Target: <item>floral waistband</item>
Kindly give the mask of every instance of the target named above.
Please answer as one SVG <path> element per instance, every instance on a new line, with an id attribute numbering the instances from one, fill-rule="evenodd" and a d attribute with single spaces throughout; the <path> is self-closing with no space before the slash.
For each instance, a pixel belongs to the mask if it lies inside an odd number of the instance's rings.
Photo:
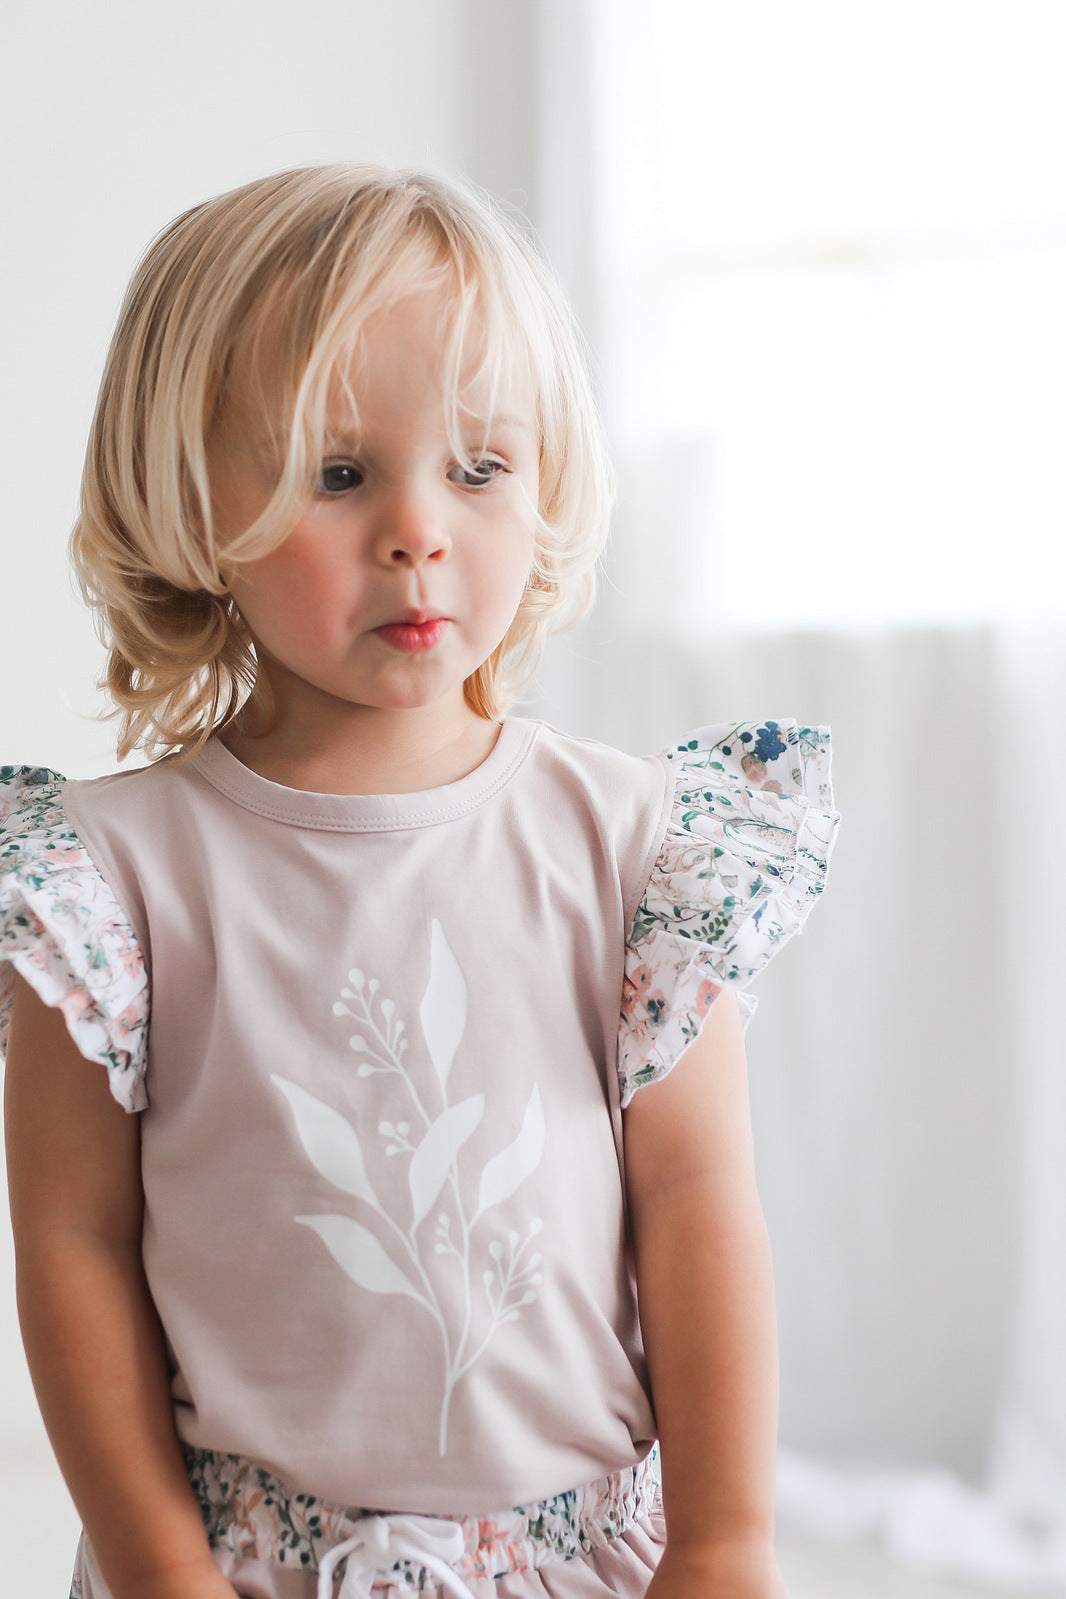
<path id="1" fill-rule="evenodd" d="M 454 1523 L 462 1530 L 465 1552 L 454 1568 L 460 1578 L 495 1577 L 592 1552 L 662 1506 L 657 1447 L 643 1461 L 584 1486 L 537 1503 L 486 1516 L 436 1518 Z M 333 1505 L 309 1494 L 292 1491 L 267 1469 L 243 1458 L 184 1445 L 186 1465 L 212 1547 L 272 1565 L 315 1572 L 330 1550 L 350 1538 L 367 1511 Z M 416 1560 L 399 1560 L 386 1577 L 391 1586 L 417 1589 L 424 1586 L 426 1573 Z"/>

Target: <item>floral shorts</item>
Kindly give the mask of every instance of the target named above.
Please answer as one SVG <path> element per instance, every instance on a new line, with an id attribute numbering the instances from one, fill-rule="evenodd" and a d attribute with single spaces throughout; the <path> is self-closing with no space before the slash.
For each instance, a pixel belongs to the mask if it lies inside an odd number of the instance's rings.
<path id="1" fill-rule="evenodd" d="M 536 1589 L 554 1599 L 642 1599 L 665 1543 L 656 1449 L 640 1464 L 538 1503 L 483 1517 L 426 1517 L 380 1514 L 335 1506 L 306 1494 L 293 1492 L 267 1470 L 239 1457 L 186 1447 L 186 1461 L 216 1561 L 242 1599 L 359 1599 L 375 1588 L 386 1599 L 388 1589 L 417 1590 L 457 1599 L 531 1599 Z M 84 1538 L 79 1551 L 70 1599 L 110 1599 Z"/>

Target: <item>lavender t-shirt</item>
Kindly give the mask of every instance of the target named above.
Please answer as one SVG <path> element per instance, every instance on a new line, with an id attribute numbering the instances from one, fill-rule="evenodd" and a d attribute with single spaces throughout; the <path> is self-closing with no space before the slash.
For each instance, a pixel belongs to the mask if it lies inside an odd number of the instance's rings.
<path id="1" fill-rule="evenodd" d="M 673 783 L 661 758 L 638 759 L 513 718 L 478 770 L 446 788 L 396 796 L 336 796 L 293 791 L 254 775 L 214 739 L 196 757 L 64 788 L 65 811 L 137 931 L 150 970 L 152 1003 L 142 1147 L 146 1270 L 170 1350 L 178 1431 L 190 1444 L 251 1457 L 308 1494 L 366 1508 L 478 1513 L 547 1497 L 639 1460 L 654 1438 L 625 1233 L 616 1050 L 625 938 L 664 833 Z"/>

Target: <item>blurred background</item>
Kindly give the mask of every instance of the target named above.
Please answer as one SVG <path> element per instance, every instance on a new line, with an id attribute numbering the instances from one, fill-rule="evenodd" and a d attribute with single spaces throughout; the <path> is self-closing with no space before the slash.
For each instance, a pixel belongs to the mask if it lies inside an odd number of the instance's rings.
<path id="1" fill-rule="evenodd" d="M 552 647 L 528 712 L 640 752 L 707 721 L 784 715 L 833 725 L 842 831 L 827 895 L 802 943 L 769 971 L 749 1040 L 760 1179 L 774 1245 L 782 1336 L 781 1552 L 793 1599 L 912 1599 L 1066 1590 L 1066 1085 L 1061 997 L 1066 897 L 1066 474 L 1066 9 L 1055 0 L 806 0 L 307 0 L 11 3 L 4 13 L 2 204 L 6 236 L 0 378 L 0 626 L 7 669 L 0 697 L 0 757 L 89 776 L 114 768 L 112 730 L 95 720 L 101 653 L 67 576 L 65 548 L 99 371 L 126 279 L 150 237 L 187 205 L 266 171 L 311 161 L 368 157 L 474 179 L 528 215 L 585 324 L 618 463 L 621 497 L 596 614 Z M 25 1599 L 65 1595 L 77 1525 L 40 1426 L 17 1335 L 10 1247 L 0 1254 L 0 1525 L 7 1590 Z"/>

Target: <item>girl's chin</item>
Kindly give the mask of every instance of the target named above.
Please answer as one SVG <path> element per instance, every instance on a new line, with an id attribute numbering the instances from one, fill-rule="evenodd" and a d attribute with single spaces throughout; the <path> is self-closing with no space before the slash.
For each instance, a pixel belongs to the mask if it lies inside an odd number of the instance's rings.
<path id="1" fill-rule="evenodd" d="M 392 684 L 366 700 L 351 701 L 371 716 L 378 714 L 422 713 L 429 719 L 438 714 L 442 717 L 453 716 L 458 708 L 465 706 L 464 680 L 443 686 L 426 682 L 411 684 Z"/>

